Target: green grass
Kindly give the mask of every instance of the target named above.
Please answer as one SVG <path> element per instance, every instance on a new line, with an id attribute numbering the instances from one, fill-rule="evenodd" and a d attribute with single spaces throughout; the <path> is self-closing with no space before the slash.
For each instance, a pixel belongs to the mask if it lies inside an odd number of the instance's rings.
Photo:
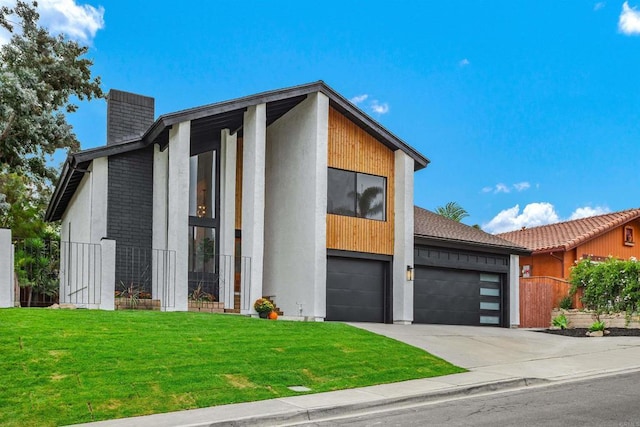
<path id="1" fill-rule="evenodd" d="M 303 385 L 319 392 L 458 373 L 464 370 L 414 347 L 339 323 L 311 323 L 261 320 L 239 316 L 196 313 L 166 313 L 146 311 L 101 311 L 26 309 L 0 309 L 0 424 L 11 426 L 35 426 L 70 424 L 295 395 L 287 386 Z"/>

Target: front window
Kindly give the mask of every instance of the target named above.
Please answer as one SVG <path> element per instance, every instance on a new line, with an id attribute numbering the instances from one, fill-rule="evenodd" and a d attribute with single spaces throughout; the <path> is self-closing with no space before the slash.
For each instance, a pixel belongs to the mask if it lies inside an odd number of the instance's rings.
<path id="1" fill-rule="evenodd" d="M 328 168 L 328 213 L 340 215 L 380 220 L 386 220 L 386 178 L 379 176 L 344 170 Z"/>

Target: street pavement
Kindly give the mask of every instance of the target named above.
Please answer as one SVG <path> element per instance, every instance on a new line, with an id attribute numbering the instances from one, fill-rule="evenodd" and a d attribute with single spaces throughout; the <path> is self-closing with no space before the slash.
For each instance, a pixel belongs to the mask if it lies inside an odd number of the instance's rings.
<path id="1" fill-rule="evenodd" d="M 363 323 L 353 323 L 352 325 L 421 348 L 458 366 L 466 368 L 469 372 L 446 376 L 323 393 L 305 395 L 146 416 L 97 422 L 82 425 L 103 427 L 224 426 L 284 425 L 373 410 L 398 407 L 469 395 L 614 374 L 623 372 L 640 371 L 640 337 L 571 338 L 523 329 L 437 325 L 398 325 Z"/>

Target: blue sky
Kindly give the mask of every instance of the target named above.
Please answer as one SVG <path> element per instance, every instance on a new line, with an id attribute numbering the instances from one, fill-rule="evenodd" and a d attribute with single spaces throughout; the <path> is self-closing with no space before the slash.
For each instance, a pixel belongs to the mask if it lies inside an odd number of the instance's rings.
<path id="1" fill-rule="evenodd" d="M 640 118 L 640 1 L 469 1 L 359 2 L 244 1 L 240 2 L 194 1 L 178 5 L 174 2 L 43 0 L 41 4 L 42 22 L 54 31 L 63 31 L 88 44 L 95 74 L 102 76 L 104 90 L 115 88 L 156 97 L 156 115 L 196 106 L 318 80 L 326 82 L 432 161 L 429 167 L 415 175 L 415 203 L 430 210 L 455 200 L 471 214 L 464 223 L 479 224 L 492 233 L 592 214 L 639 207 Z M 99 101 L 83 105 L 70 119 L 84 149 L 105 144 L 106 102 Z"/>

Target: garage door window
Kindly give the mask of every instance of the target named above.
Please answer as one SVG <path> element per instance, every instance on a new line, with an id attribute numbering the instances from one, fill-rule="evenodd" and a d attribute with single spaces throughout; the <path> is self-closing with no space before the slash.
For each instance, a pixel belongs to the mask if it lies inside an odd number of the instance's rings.
<path id="1" fill-rule="evenodd" d="M 327 213 L 333 214 L 386 221 L 386 178 L 379 176 L 344 170 L 328 168 L 328 194 Z"/>
<path id="2" fill-rule="evenodd" d="M 491 325 L 500 325 L 500 312 L 501 308 L 500 297 L 500 284 L 501 280 L 500 275 L 488 273 L 480 273 L 480 313 L 480 324 Z"/>

